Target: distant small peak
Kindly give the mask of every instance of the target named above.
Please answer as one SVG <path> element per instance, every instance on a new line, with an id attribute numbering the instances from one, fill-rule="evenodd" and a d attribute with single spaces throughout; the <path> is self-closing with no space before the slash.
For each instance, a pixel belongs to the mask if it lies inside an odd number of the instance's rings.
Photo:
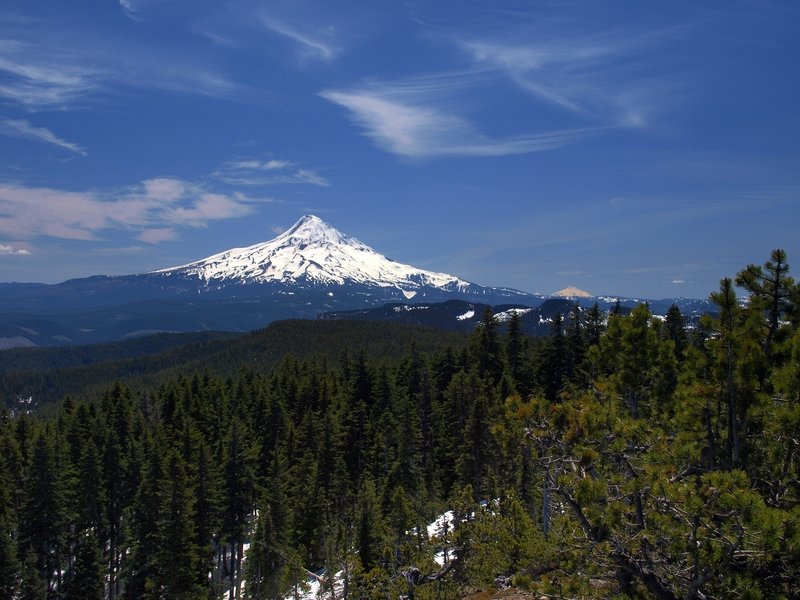
<path id="1" fill-rule="evenodd" d="M 574 286 L 569 286 L 550 295 L 554 297 L 569 298 L 589 298 L 593 296 L 589 293 Z"/>

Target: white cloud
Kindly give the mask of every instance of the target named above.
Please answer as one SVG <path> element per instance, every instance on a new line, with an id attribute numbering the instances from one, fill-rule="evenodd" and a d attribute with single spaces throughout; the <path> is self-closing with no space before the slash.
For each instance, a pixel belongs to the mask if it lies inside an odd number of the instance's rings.
<path id="1" fill-rule="evenodd" d="M 670 76 L 668 87 L 657 81 L 658 66 L 642 59 L 661 36 L 656 31 L 646 35 L 634 35 L 618 31 L 601 34 L 558 30 L 547 32 L 530 30 L 516 39 L 512 37 L 459 40 L 455 42 L 470 55 L 478 67 L 498 70 L 511 79 L 517 86 L 541 100 L 576 116 L 597 119 L 605 124 L 623 127 L 643 127 L 681 82 L 674 75 Z"/>
<path id="2" fill-rule="evenodd" d="M 597 131 L 589 128 L 545 132 L 495 139 L 483 134 L 468 120 L 437 107 L 435 98 L 431 98 L 430 89 L 420 94 L 415 86 L 398 85 L 349 90 L 324 90 L 319 94 L 324 98 L 349 110 L 352 119 L 377 146 L 389 152 L 402 156 L 416 158 L 443 156 L 500 156 L 533 152 L 552 149 L 574 142 Z"/>
<path id="3" fill-rule="evenodd" d="M 687 283 L 686 282 L 686 281 L 682 279 L 673 279 L 671 283 L 678 285 Z"/>
<path id="4" fill-rule="evenodd" d="M 281 170 L 286 169 L 294 165 L 292 162 L 284 160 L 273 160 L 263 161 L 252 159 L 244 159 L 246 160 L 233 161 L 227 164 L 228 167 L 233 170 L 245 170 L 268 171 Z"/>
<path id="5" fill-rule="evenodd" d="M 212 68 L 200 58 L 181 57 L 154 44 L 145 46 L 121 40 L 113 40 L 97 36 L 65 48 L 56 34 L 44 35 L 32 33 L 25 28 L 17 28 L 8 34 L 0 29 L 0 37 L 4 35 L 17 39 L 0 39 L 0 96 L 30 111 L 72 108 L 83 105 L 103 94 L 109 95 L 130 87 L 156 89 L 247 102 L 262 100 L 265 94 L 236 82 Z M 134 5 L 128 0 L 124 4 Z"/>
<path id="6" fill-rule="evenodd" d="M 51 55 L 35 46 L 14 40 L 1 40 L 0 45 L 0 72 L 3 76 L 0 80 L 0 96 L 33 110 L 48 107 L 60 107 L 73 103 L 98 89 L 100 72 L 95 68 L 72 64 Z"/>
<path id="7" fill-rule="evenodd" d="M 323 40 L 321 32 L 309 32 L 306 27 L 285 22 L 263 14 L 260 19 L 261 24 L 268 30 L 291 40 L 296 46 L 301 57 L 330 61 L 339 53 L 339 49 L 334 45 Z"/>
<path id="8" fill-rule="evenodd" d="M 87 156 L 87 152 L 79 145 L 65 140 L 56 135 L 47 128 L 34 126 L 29 121 L 22 119 L 16 120 L 6 119 L 0 122 L 0 135 L 23 138 L 41 142 L 49 144 L 66 149 L 82 156 Z"/>
<path id="9" fill-rule="evenodd" d="M 187 191 L 187 184 L 180 180 L 169 178 L 154 178 L 143 182 L 144 193 L 146 197 L 156 200 L 171 202 L 179 199 L 185 195 Z"/>
<path id="10" fill-rule="evenodd" d="M 329 187 L 330 185 L 329 181 L 312 170 L 308 169 L 298 169 L 292 174 L 293 182 L 302 183 L 324 187 Z"/>
<path id="11" fill-rule="evenodd" d="M 301 167 L 292 161 L 275 159 L 265 160 L 245 158 L 225 162 L 212 176 L 229 185 L 264 186 L 286 184 L 303 184 L 327 187 L 331 184 L 327 179 L 310 169 Z"/>
<path id="12" fill-rule="evenodd" d="M 99 240 L 109 231 L 129 230 L 141 241 L 156 243 L 176 238 L 180 228 L 206 227 L 209 222 L 242 217 L 253 212 L 255 204 L 269 200 L 254 200 L 239 194 L 226 195 L 212 192 L 197 184 L 169 178 L 160 178 L 146 181 L 136 186 L 116 193 L 91 191 L 71 192 L 56 189 L 27 187 L 0 183 L 0 234 L 11 235 L 25 239 L 42 236 L 76 240 Z"/>
<path id="13" fill-rule="evenodd" d="M 148 9 L 156 6 L 173 2 L 173 0 L 117 0 L 120 6 L 125 14 L 134 21 L 138 21 L 142 13 Z"/>
<path id="14" fill-rule="evenodd" d="M 21 248 L 16 248 L 10 245 L 0 244 L 0 256 L 28 256 L 32 254 L 31 252 L 25 249 Z"/>

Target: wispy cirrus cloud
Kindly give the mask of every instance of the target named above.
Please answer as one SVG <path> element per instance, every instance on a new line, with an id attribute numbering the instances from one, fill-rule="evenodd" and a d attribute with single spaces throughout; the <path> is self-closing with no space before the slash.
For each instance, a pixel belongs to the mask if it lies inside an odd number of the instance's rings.
<path id="1" fill-rule="evenodd" d="M 118 0 L 118 3 L 125 15 L 134 20 L 139 20 L 142 13 L 148 9 L 169 3 L 174 2 L 174 0 Z"/>
<path id="2" fill-rule="evenodd" d="M 540 35 L 528 35 L 523 37 L 538 40 L 519 42 L 491 39 L 460 41 L 455 42 L 470 54 L 477 66 L 502 72 L 521 89 L 550 105 L 577 116 L 593 119 L 612 125 L 637 127 L 647 125 L 650 114 L 664 101 L 668 88 L 642 67 L 641 54 L 647 52 L 647 45 L 638 38 L 606 34 L 600 35 L 544 37 Z M 671 76 L 670 87 L 673 91 L 678 82 Z"/>
<path id="3" fill-rule="evenodd" d="M 141 241 L 155 243 L 176 239 L 181 228 L 202 228 L 215 221 L 239 218 L 255 212 L 255 205 L 271 200 L 250 198 L 239 193 L 225 194 L 210 191 L 203 185 L 172 178 L 155 178 L 127 189 L 107 192 L 87 191 L 79 192 L 40 187 L 28 187 L 6 184 L 0 185 L 0 234 L 13 235 L 26 240 L 40 236 L 74 240 L 100 240 L 107 232 L 128 230 Z"/>
<path id="4" fill-rule="evenodd" d="M 0 38 L 4 35 L 9 39 L 0 39 L 0 97 L 29 111 L 79 108 L 99 98 L 107 98 L 131 88 L 163 90 L 246 102 L 264 98 L 265 94 L 232 80 L 223 72 L 192 56 L 182 57 L 152 44 L 146 46 L 130 40 L 110 40 L 100 36 L 64 49 L 58 34 L 20 27 L 5 31 L 0 26 Z"/>
<path id="5" fill-rule="evenodd" d="M 461 50 L 465 61 L 460 70 L 388 82 L 371 81 L 361 85 L 324 89 L 320 96 L 348 110 L 351 120 L 381 149 L 405 157 L 466 156 L 500 156 L 552 150 L 607 130 L 646 127 L 677 95 L 683 81 L 663 57 L 659 63 L 641 60 L 666 40 L 674 41 L 672 32 L 651 31 L 646 34 L 617 30 L 592 31 L 569 24 L 546 21 L 544 25 L 525 22 L 518 25 L 505 22 L 501 28 L 478 34 L 434 28 L 438 42 L 444 41 Z M 501 120 L 486 115 L 506 114 L 502 103 L 511 96 L 510 105 L 519 124 L 515 134 L 498 134 L 487 128 Z M 491 113 L 481 112 L 480 105 L 490 108 Z M 543 125 L 554 121 L 558 126 Z"/>
<path id="6" fill-rule="evenodd" d="M 501 156 L 550 150 L 574 142 L 598 132 L 597 128 L 581 128 L 521 134 L 508 137 L 492 137 L 481 132 L 475 124 L 465 117 L 453 113 L 451 104 L 438 97 L 438 93 L 452 84 L 437 85 L 434 80 L 427 79 L 421 90 L 419 85 L 398 84 L 376 85 L 351 89 L 331 89 L 320 92 L 322 97 L 347 109 L 353 122 L 379 147 L 388 152 L 408 158 L 427 158 L 441 156 Z M 455 81 L 452 85 L 463 85 Z"/>
<path id="7" fill-rule="evenodd" d="M 22 119 L 17 120 L 11 119 L 5 119 L 0 122 L 0 135 L 27 139 L 48 144 L 68 150 L 81 156 L 87 156 L 87 151 L 77 144 L 65 140 L 59 137 L 47 128 L 34 126 L 28 120 Z"/>
<path id="8" fill-rule="evenodd" d="M 330 35 L 330 29 L 327 34 L 319 30 L 309 30 L 309 26 L 298 23 L 292 23 L 261 13 L 259 21 L 266 30 L 279 35 L 292 42 L 296 49 L 299 57 L 305 59 L 316 59 L 324 61 L 331 61 L 339 54 L 340 49 L 328 39 Z"/>
<path id="9" fill-rule="evenodd" d="M 18 40 L 7 39 L 0 42 L 0 96 L 12 101 L 26 108 L 35 110 L 47 107 L 61 107 L 74 103 L 99 89 L 101 72 L 95 67 L 73 64 L 60 58 L 59 54 L 52 55 L 35 44 L 26 43 Z"/>
<path id="10" fill-rule="evenodd" d="M 229 185 L 258 186 L 265 186 L 285 184 L 302 184 L 329 187 L 330 183 L 326 178 L 318 174 L 314 170 L 303 167 L 292 161 L 272 159 L 264 160 L 249 158 L 243 158 L 226 162 L 212 174 L 213 177 Z"/>

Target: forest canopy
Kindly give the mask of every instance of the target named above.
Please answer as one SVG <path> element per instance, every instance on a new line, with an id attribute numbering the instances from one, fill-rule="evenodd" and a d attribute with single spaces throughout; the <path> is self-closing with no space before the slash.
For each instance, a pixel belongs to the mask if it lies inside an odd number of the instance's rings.
<path id="1" fill-rule="evenodd" d="M 661 320 L 642 304 L 626 316 L 579 306 L 553 320 L 551 334 L 542 340 L 522 335 L 516 318 L 501 326 L 488 311 L 468 342 L 425 351 L 411 340 L 380 356 L 341 347 L 313 358 L 285 354 L 277 365 L 243 366 L 224 377 L 205 371 L 168 372 L 147 391 L 118 382 L 98 399 L 69 397 L 47 414 L 4 413 L 0 419 L 0 598 L 292 598 L 314 572 L 327 598 L 459 598 L 477 590 L 510 585 L 549 598 L 799 598 L 800 582 L 800 286 L 792 280 L 785 252 L 776 249 L 763 265 L 748 265 L 709 296 L 717 310 L 689 329 L 676 306 Z M 454 525 L 440 536 L 429 536 L 426 525 L 447 510 Z"/>

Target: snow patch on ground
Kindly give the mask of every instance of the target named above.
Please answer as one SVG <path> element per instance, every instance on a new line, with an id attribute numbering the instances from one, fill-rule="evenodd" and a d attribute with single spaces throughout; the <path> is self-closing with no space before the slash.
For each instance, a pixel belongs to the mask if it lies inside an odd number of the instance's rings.
<path id="1" fill-rule="evenodd" d="M 427 533 L 430 540 L 440 539 L 444 541 L 446 537 L 454 528 L 454 515 L 452 511 L 447 511 L 438 517 L 432 523 L 427 526 Z M 445 549 L 439 549 L 434 556 L 434 560 L 438 565 L 443 566 L 448 558 Z"/>
<path id="2" fill-rule="evenodd" d="M 463 314 L 456 317 L 459 321 L 467 320 L 472 318 L 476 315 L 474 310 L 469 310 Z"/>
<path id="3" fill-rule="evenodd" d="M 439 516 L 426 527 L 427 538 L 433 541 L 441 540 L 440 550 L 435 553 L 434 560 L 438 565 L 443 566 L 450 557 L 446 550 L 446 538 L 455 528 L 455 517 L 453 511 L 447 511 Z M 326 576 L 325 571 L 321 571 L 314 577 L 310 577 L 300 584 L 297 596 L 293 590 L 286 594 L 282 600 L 320 600 L 332 598 L 329 588 L 324 590 L 321 582 Z M 344 585 L 344 571 L 338 571 L 333 578 L 334 598 L 342 598 Z"/>

